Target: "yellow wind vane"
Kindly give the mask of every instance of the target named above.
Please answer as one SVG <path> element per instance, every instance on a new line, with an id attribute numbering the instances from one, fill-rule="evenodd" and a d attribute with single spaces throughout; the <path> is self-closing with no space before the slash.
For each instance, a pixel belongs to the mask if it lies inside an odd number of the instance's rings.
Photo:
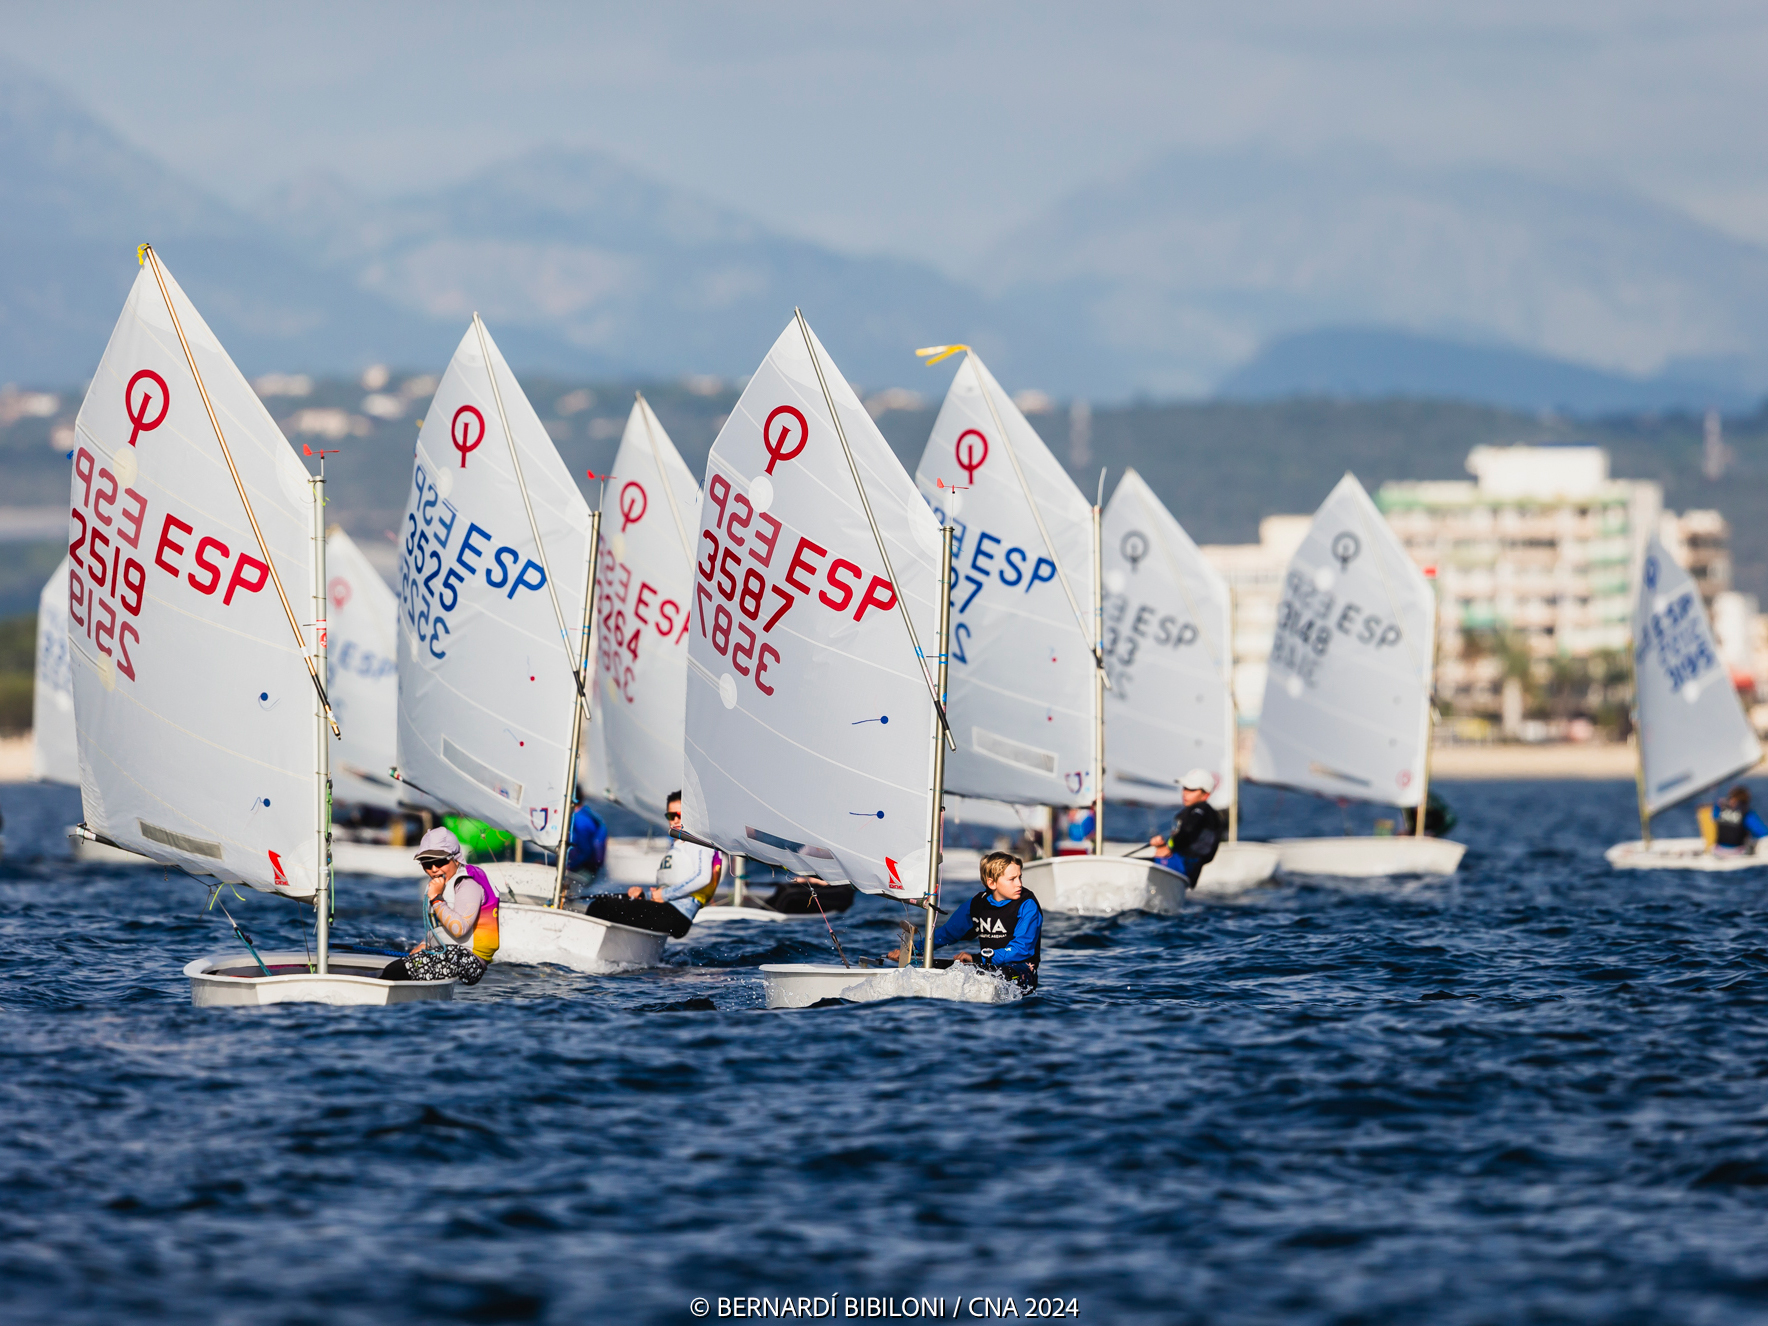
<path id="1" fill-rule="evenodd" d="M 915 355 L 926 360 L 925 366 L 933 366 L 956 354 L 969 352 L 971 348 L 967 345 L 955 344 L 920 348 L 914 351 Z"/>

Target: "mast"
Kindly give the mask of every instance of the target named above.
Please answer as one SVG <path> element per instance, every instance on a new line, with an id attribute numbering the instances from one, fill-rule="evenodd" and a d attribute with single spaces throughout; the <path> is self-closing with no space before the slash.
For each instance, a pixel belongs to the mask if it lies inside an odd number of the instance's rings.
<path id="1" fill-rule="evenodd" d="M 1638 649 L 1636 635 L 1630 632 L 1628 655 L 1633 684 L 1634 698 L 1631 714 L 1633 730 L 1631 737 L 1635 755 L 1635 783 L 1643 847 L 1649 849 L 1651 845 L 1650 812 L 1648 808 L 1643 748 L 1642 710 L 1638 671 Z"/>
<path id="2" fill-rule="evenodd" d="M 1229 814 L 1229 839 L 1231 843 L 1238 841 L 1238 706 L 1234 688 L 1235 672 L 1235 655 L 1234 651 L 1236 603 L 1232 583 L 1228 587 L 1228 637 L 1225 648 L 1228 725 L 1228 765 L 1231 795 Z"/>
<path id="3" fill-rule="evenodd" d="M 590 512 L 586 585 L 579 642 L 576 650 L 573 713 L 569 735 L 564 797 L 565 805 L 552 904 L 555 909 L 561 907 L 563 902 L 572 822 L 572 803 L 575 796 L 579 749 L 586 707 L 586 682 L 599 564 L 599 543 L 600 511 Z"/>
<path id="4" fill-rule="evenodd" d="M 923 968 L 932 970 L 943 838 L 943 782 L 946 746 L 944 728 L 936 721 L 935 728 L 929 820 L 929 857 L 927 891 L 925 898 L 926 926 L 923 957 Z M 955 527 L 945 524 L 942 528 L 941 575 L 939 589 L 937 680 L 940 703 L 945 703 L 948 671 L 951 597 L 950 580 Z"/>
<path id="5" fill-rule="evenodd" d="M 1092 581 L 1094 620 L 1094 688 L 1095 732 L 1092 773 L 1094 790 L 1093 809 L 1095 820 L 1093 854 L 1102 857 L 1105 852 L 1104 813 L 1105 805 L 1104 784 L 1105 718 L 1103 704 L 1106 681 L 1103 658 L 1102 515 L 1100 504 L 1092 505 Z M 1101 471 L 1100 486 L 1102 494 L 1104 475 Z"/>
<path id="6" fill-rule="evenodd" d="M 1419 840 L 1426 836 L 1431 755 L 1434 724 L 1434 686 L 1438 628 L 1437 615 L 1438 603 L 1436 574 L 1434 568 L 1428 578 L 1433 611 L 1432 615 L 1425 691 L 1424 744 L 1419 805 L 1415 817 L 1414 837 Z"/>
<path id="7" fill-rule="evenodd" d="M 329 928 L 332 894 L 329 841 L 330 833 L 331 796 L 329 730 L 325 704 L 316 705 L 315 739 L 317 765 L 315 783 L 316 809 L 316 941 L 318 974 L 325 975 L 329 970 Z M 324 455 L 320 453 L 320 474 L 309 481 L 313 499 L 312 531 L 314 576 L 312 585 L 314 658 L 318 676 L 324 677 L 327 664 L 328 635 L 324 495 Z"/>

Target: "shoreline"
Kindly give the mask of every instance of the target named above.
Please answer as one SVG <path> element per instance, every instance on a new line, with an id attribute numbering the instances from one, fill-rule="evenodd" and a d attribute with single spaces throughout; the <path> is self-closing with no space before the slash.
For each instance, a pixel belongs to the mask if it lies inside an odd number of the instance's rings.
<path id="1" fill-rule="evenodd" d="M 1518 781 L 1591 780 L 1632 781 L 1635 775 L 1635 759 L 1632 745 L 1624 743 L 1501 744 L 1433 746 L 1430 769 L 1432 780 L 1453 781 L 1513 780 Z M 0 737 L 0 784 L 31 781 L 31 737 L 26 735 Z"/>
<path id="2" fill-rule="evenodd" d="M 1505 743 L 1488 745 L 1454 745 L 1433 747 L 1430 753 L 1430 773 L 1433 780 L 1453 781 L 1530 780 L 1614 780 L 1632 782 L 1636 774 L 1636 757 L 1631 743 Z"/>

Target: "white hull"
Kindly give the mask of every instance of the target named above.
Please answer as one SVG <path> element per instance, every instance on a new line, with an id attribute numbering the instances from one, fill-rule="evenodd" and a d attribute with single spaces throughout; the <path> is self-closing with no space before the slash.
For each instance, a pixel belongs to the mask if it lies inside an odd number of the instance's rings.
<path id="1" fill-rule="evenodd" d="M 1447 875 L 1455 873 L 1466 849 L 1464 844 L 1438 838 L 1399 835 L 1378 837 L 1345 837 L 1277 839 L 1267 845 L 1279 852 L 1279 873 L 1354 878 L 1373 878 L 1408 875 Z"/>
<path id="2" fill-rule="evenodd" d="M 334 837 L 332 847 L 334 872 L 401 878 L 422 878 L 424 873 L 415 860 L 415 848 L 344 840 Z"/>
<path id="3" fill-rule="evenodd" d="M 1617 844 L 1604 853 L 1608 862 L 1617 869 L 1660 869 L 1726 873 L 1736 871 L 1768 867 L 1768 854 L 1758 855 L 1717 856 L 1708 852 L 1702 839 L 1698 838 L 1654 839 L 1649 847 L 1639 840 Z"/>
<path id="4" fill-rule="evenodd" d="M 694 924 L 737 922 L 783 923 L 800 922 L 812 922 L 820 925 L 823 921 L 822 915 L 815 912 L 806 914 L 777 912 L 769 908 L 746 904 L 742 906 L 727 904 L 715 904 L 701 908 L 694 918 Z"/>
<path id="5" fill-rule="evenodd" d="M 1012 1003 L 1024 997 L 1025 991 L 1010 982 L 966 964 L 956 963 L 949 967 L 924 970 L 919 967 L 899 968 L 894 966 L 851 968 L 819 964 L 765 964 L 761 967 L 766 1005 L 769 1009 L 809 1007 L 824 999 L 841 998 L 860 1003 L 900 998 L 922 998 L 971 1003 L 994 1004 Z"/>
<path id="6" fill-rule="evenodd" d="M 1023 869 L 1023 881 L 1047 913 L 1103 917 L 1136 910 L 1171 916 L 1181 912 L 1188 883 L 1184 876 L 1146 860 L 1114 856 L 1075 855 L 1025 862 Z"/>
<path id="7" fill-rule="evenodd" d="M 669 937 L 665 934 L 639 929 L 548 906 L 503 903 L 499 908 L 500 945 L 493 961 L 509 964 L 552 964 L 589 974 L 609 974 L 657 965 Z"/>
<path id="8" fill-rule="evenodd" d="M 517 903 L 550 908 L 553 897 L 557 874 L 557 866 L 528 862 L 488 862 L 480 865 L 500 898 L 513 897 Z"/>
<path id="9" fill-rule="evenodd" d="M 383 955 L 332 953 L 325 976 L 309 971 L 310 957 L 306 951 L 261 951 L 260 955 L 274 974 L 266 977 L 250 953 L 236 952 L 195 959 L 183 971 L 190 980 L 192 1004 L 199 1007 L 261 1006 L 285 1003 L 316 1003 L 334 1005 L 382 1005 L 415 1001 L 452 999 L 457 981 L 386 981 L 377 976 L 394 959 Z"/>
<path id="10" fill-rule="evenodd" d="M 1235 842 L 1220 844 L 1215 857 L 1203 869 L 1194 891 L 1199 896 L 1231 896 L 1270 882 L 1279 869 L 1280 853 L 1273 847 L 1263 843 Z"/>
<path id="11" fill-rule="evenodd" d="M 651 886 L 655 884 L 657 872 L 663 857 L 669 849 L 670 840 L 666 838 L 634 838 L 609 838 L 602 874 L 605 884 L 624 886 L 638 885 Z"/>
<path id="12" fill-rule="evenodd" d="M 800 1008 L 812 1005 L 825 998 L 839 998 L 844 991 L 861 983 L 878 969 L 812 964 L 765 964 L 760 967 L 767 1008 Z"/>

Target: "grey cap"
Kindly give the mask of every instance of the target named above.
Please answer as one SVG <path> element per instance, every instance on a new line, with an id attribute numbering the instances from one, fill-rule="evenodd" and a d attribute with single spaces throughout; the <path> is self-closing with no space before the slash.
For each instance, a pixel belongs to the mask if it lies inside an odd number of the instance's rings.
<path id="1" fill-rule="evenodd" d="M 1211 772 L 1198 768 L 1194 768 L 1185 774 L 1181 782 L 1181 790 L 1194 790 L 1206 792 L 1214 792 L 1215 780 Z"/>
<path id="2" fill-rule="evenodd" d="M 446 827 L 439 826 L 430 830 L 424 835 L 414 856 L 420 860 L 425 857 L 442 857 L 458 861 L 463 858 L 462 846 L 454 833 Z"/>

